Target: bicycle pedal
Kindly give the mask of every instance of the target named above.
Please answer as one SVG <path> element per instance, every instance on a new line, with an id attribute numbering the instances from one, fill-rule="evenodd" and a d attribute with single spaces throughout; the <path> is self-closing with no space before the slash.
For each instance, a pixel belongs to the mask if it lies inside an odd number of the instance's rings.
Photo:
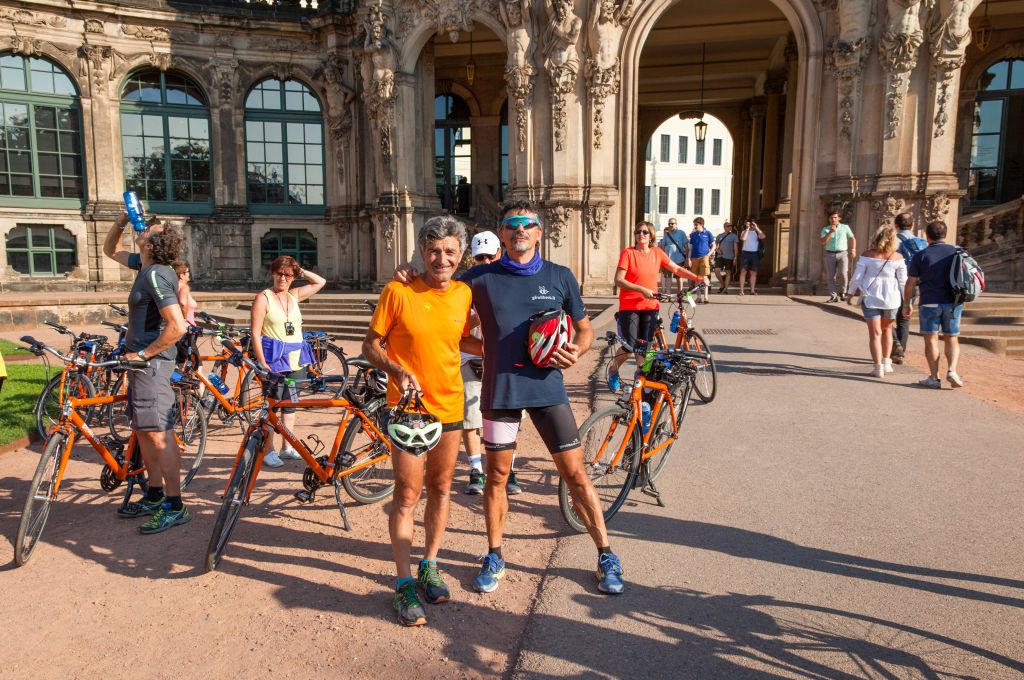
<path id="1" fill-rule="evenodd" d="M 313 502 L 315 498 L 315 494 L 316 493 L 304 490 L 300 490 L 294 494 L 294 497 L 301 503 L 307 504 Z"/>

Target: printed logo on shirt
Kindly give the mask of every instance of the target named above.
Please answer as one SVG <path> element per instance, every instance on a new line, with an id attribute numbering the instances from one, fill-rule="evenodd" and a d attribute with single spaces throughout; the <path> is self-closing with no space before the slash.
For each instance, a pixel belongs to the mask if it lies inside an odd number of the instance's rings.
<path id="1" fill-rule="evenodd" d="M 549 295 L 549 291 L 543 284 L 538 287 L 538 294 L 531 297 L 531 301 L 540 300 L 545 300 L 558 301 L 557 297 L 553 295 Z"/>

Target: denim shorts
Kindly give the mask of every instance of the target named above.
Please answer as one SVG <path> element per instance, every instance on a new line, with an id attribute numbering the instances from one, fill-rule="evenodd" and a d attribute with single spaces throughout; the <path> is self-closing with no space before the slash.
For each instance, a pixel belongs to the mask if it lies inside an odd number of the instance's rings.
<path id="1" fill-rule="evenodd" d="M 958 336 L 960 332 L 960 324 L 963 308 L 962 304 L 943 303 L 935 305 L 923 305 L 919 307 L 920 334 L 935 334 L 941 331 L 944 336 Z"/>
<path id="2" fill-rule="evenodd" d="M 861 307 L 863 314 L 865 320 L 880 318 L 888 320 L 895 320 L 900 308 L 886 309 L 867 307 L 862 302 Z"/>

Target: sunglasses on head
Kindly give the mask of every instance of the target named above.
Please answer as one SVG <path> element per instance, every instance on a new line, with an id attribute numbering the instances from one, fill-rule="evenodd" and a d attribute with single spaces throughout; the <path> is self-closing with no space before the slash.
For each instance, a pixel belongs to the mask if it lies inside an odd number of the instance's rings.
<path id="1" fill-rule="evenodd" d="M 508 216 L 503 219 L 501 223 L 502 227 L 514 230 L 521 227 L 524 229 L 529 229 L 533 227 L 540 227 L 539 223 L 535 218 L 527 216 Z"/>

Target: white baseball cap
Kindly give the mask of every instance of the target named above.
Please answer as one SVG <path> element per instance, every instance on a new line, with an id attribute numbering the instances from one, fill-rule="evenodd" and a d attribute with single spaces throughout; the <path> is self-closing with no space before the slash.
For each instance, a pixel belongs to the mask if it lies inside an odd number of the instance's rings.
<path id="1" fill-rule="evenodd" d="M 484 231 L 475 235 L 471 242 L 471 254 L 474 258 L 480 255 L 494 256 L 500 250 L 500 242 L 496 234 L 490 231 Z"/>

